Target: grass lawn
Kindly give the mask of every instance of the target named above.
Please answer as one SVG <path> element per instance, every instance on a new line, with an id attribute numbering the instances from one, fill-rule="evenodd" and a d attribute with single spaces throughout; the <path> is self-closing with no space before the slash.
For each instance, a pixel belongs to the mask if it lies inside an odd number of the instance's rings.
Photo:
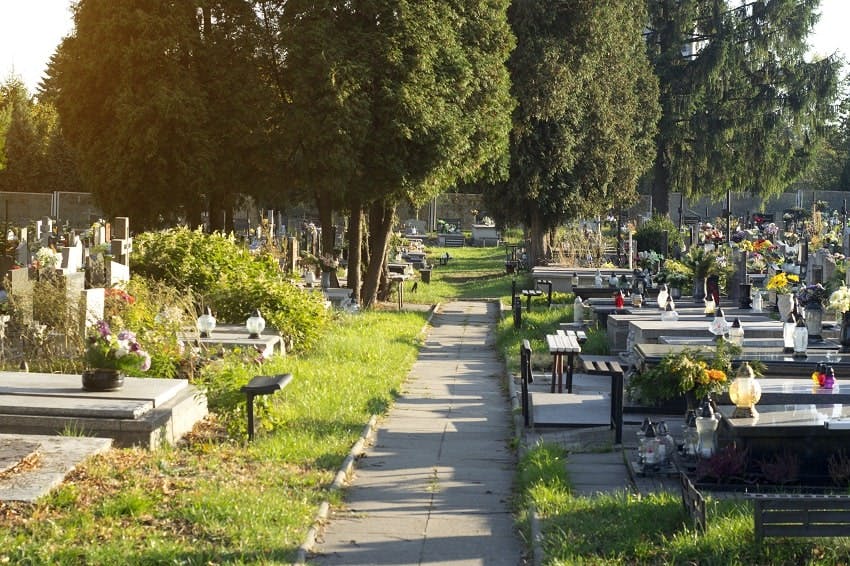
<path id="1" fill-rule="evenodd" d="M 321 501 L 329 497 L 327 486 L 372 413 L 384 411 L 392 402 L 417 355 L 426 314 L 375 311 L 341 318 L 317 350 L 304 357 L 292 356 L 268 363 L 262 373 L 292 372 L 295 378 L 289 387 L 272 397 L 267 417 L 275 429 L 260 435 L 253 444 L 224 438 L 214 421 L 196 429 L 184 446 L 155 450 L 115 449 L 94 458 L 77 470 L 61 488 L 34 505 L 0 503 L 0 564 L 113 564 L 117 563 L 242 564 L 291 563 Z"/>

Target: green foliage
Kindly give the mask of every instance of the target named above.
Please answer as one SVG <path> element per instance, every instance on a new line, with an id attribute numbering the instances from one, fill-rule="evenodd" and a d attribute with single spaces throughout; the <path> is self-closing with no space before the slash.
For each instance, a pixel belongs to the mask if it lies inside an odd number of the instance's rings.
<path id="1" fill-rule="evenodd" d="M 669 192 L 676 189 L 689 195 L 721 195 L 727 191 L 750 191 L 766 197 L 781 192 L 804 171 L 817 151 L 823 125 L 830 120 L 838 86 L 840 62 L 836 56 L 808 61 L 806 40 L 817 18 L 817 3 L 794 0 L 775 0 L 755 4 L 752 12 L 728 1 L 700 0 L 671 4 L 665 0 L 650 0 L 647 42 L 661 92 L 662 119 L 659 124 L 653 182 L 653 205 L 660 213 L 667 213 Z"/>
<path id="2" fill-rule="evenodd" d="M 266 273 L 253 274 L 240 272 L 233 272 L 222 278 L 219 284 L 208 295 L 209 304 L 214 305 L 220 318 L 234 323 L 242 323 L 258 308 L 270 327 L 274 328 L 295 348 L 309 348 L 323 335 L 330 319 L 330 315 L 321 292 L 307 293 L 277 276 L 273 276 Z"/>
<path id="3" fill-rule="evenodd" d="M 518 103 L 511 135 L 511 172 L 509 181 L 486 192 L 487 210 L 493 212 L 501 224 L 516 220 L 531 228 L 533 249 L 547 231 L 566 219 L 603 211 L 616 202 L 634 201 L 638 177 L 649 167 L 658 112 L 656 79 L 652 75 L 641 33 L 646 21 L 645 6 L 639 2 L 604 3 L 587 0 L 579 2 L 538 1 L 512 3 L 509 15 L 518 44 L 509 61 L 514 93 Z M 532 249 L 532 258 L 542 257 L 542 250 Z"/>
<path id="4" fill-rule="evenodd" d="M 582 345 L 582 352 L 589 354 L 600 355 L 608 355 L 610 352 L 610 346 L 606 330 L 598 327 L 590 328 L 586 331 L 587 338 L 586 342 Z"/>
<path id="5" fill-rule="evenodd" d="M 315 343 L 326 327 L 329 317 L 320 294 L 304 293 L 282 277 L 277 264 L 271 256 L 263 254 L 254 255 L 236 244 L 233 239 L 220 233 L 206 234 L 199 230 L 173 228 L 167 230 L 143 233 L 136 237 L 132 259 L 136 273 L 162 282 L 178 290 L 195 292 L 202 303 L 212 306 L 221 322 L 242 324 L 258 307 L 269 325 L 278 330 L 295 348 L 305 348 Z"/>
<path id="6" fill-rule="evenodd" d="M 668 216 L 655 214 L 650 219 L 642 223 L 633 236 L 638 251 L 655 251 L 659 253 L 663 253 L 664 233 L 666 231 L 668 235 L 668 248 L 671 252 L 675 245 L 679 245 L 681 250 L 684 243 L 682 235 L 678 228 Z"/>
<path id="7" fill-rule="evenodd" d="M 632 376 L 625 388 L 630 397 L 650 405 L 678 397 L 690 391 L 694 392 L 698 400 L 707 395 L 725 391 L 732 378 L 732 355 L 740 352 L 740 348 L 724 340 L 720 340 L 713 350 L 694 348 L 687 348 L 669 353 L 655 366 Z"/>

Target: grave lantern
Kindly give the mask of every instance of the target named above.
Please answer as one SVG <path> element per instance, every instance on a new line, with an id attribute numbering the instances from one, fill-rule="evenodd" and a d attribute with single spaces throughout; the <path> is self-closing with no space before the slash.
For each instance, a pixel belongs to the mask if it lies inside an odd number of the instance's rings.
<path id="1" fill-rule="evenodd" d="M 249 338 L 258 339 L 265 328 L 266 323 L 258 308 L 251 317 L 246 320 L 246 328 L 249 333 Z"/>
<path id="2" fill-rule="evenodd" d="M 738 369 L 735 380 L 730 384 L 729 393 L 730 398 L 736 407 L 732 415 L 733 418 L 755 418 L 759 416 L 755 406 L 761 398 L 761 387 L 748 363 L 744 361 Z"/>
<path id="3" fill-rule="evenodd" d="M 577 273 L 578 272 L 574 272 L 571 277 L 571 286 L 573 290 L 579 286 L 579 277 Z"/>
<path id="4" fill-rule="evenodd" d="M 806 351 L 808 344 L 808 331 L 804 318 L 799 317 L 793 331 L 793 356 L 796 358 L 803 358 L 807 357 Z"/>
<path id="5" fill-rule="evenodd" d="M 783 349 L 784 353 L 794 353 L 794 332 L 796 325 L 793 313 L 789 313 L 787 318 L 783 324 Z"/>
<path id="6" fill-rule="evenodd" d="M 696 418 L 696 425 L 698 437 L 698 453 L 701 458 L 709 458 L 715 453 L 715 437 L 719 422 L 715 417 L 709 400 L 705 398 Z"/>
<path id="7" fill-rule="evenodd" d="M 669 296 L 668 298 L 665 310 L 661 316 L 661 321 L 677 321 L 679 317 L 678 313 L 674 310 L 674 304 L 671 298 Z"/>
<path id="8" fill-rule="evenodd" d="M 736 317 L 729 331 L 729 341 L 734 344 L 740 347 L 743 346 L 744 330 L 739 318 Z"/>
<path id="9" fill-rule="evenodd" d="M 709 327 L 709 331 L 713 334 L 718 337 L 724 336 L 730 332 L 730 326 L 724 315 L 722 308 L 717 308 L 715 312 L 715 316 Z"/>
<path id="10" fill-rule="evenodd" d="M 212 314 L 210 307 L 206 307 L 205 312 L 199 316 L 196 322 L 196 326 L 202 338 L 208 338 L 216 326 L 216 320 Z"/>

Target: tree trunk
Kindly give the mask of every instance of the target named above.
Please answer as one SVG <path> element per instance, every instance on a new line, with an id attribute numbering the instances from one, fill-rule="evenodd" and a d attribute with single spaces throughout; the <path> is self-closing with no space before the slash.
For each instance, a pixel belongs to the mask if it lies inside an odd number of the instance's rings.
<path id="1" fill-rule="evenodd" d="M 223 231 L 225 226 L 225 209 L 223 200 L 219 194 L 215 192 L 210 192 L 209 197 L 208 218 L 209 230 L 210 232 Z"/>
<path id="2" fill-rule="evenodd" d="M 360 302 L 361 273 L 361 257 L 362 236 L 363 232 L 362 227 L 362 218 L 363 214 L 362 205 L 358 199 L 351 207 L 348 231 L 348 247 L 347 286 L 351 291 L 355 301 Z"/>
<path id="3" fill-rule="evenodd" d="M 667 157 L 666 146 L 659 136 L 653 170 L 652 199 L 653 213 L 659 215 L 668 215 L 669 211 L 670 175 L 669 161 Z"/>
<path id="4" fill-rule="evenodd" d="M 395 206 L 381 199 L 370 206 L 369 219 L 369 260 L 363 285 L 362 301 L 365 309 L 372 306 L 378 298 L 378 290 L 382 274 L 385 269 L 387 248 L 395 210 Z"/>
<path id="5" fill-rule="evenodd" d="M 542 260 L 546 255 L 546 231 L 544 227 L 538 209 L 532 206 L 530 228 L 530 232 L 529 267 L 537 265 L 539 260 Z"/>

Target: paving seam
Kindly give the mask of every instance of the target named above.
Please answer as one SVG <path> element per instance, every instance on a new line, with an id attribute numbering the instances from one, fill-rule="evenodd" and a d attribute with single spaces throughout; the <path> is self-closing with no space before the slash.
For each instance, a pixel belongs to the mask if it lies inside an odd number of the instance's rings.
<path id="1" fill-rule="evenodd" d="M 379 416 L 373 414 L 358 439 L 354 444 L 337 472 L 333 481 L 329 487 L 329 492 L 335 492 L 342 489 L 345 481 L 350 474 L 356 462 L 365 452 L 366 447 L 373 442 L 377 429 L 377 423 Z M 315 545 L 319 532 L 323 525 L 327 523 L 330 512 L 330 502 L 326 499 L 320 505 L 315 515 L 312 523 L 302 543 L 297 550 L 295 565 L 306 565 L 307 556 Z M 420 336 L 426 337 L 433 318 L 441 303 L 437 303 L 430 309 L 428 317 L 420 332 Z"/>

